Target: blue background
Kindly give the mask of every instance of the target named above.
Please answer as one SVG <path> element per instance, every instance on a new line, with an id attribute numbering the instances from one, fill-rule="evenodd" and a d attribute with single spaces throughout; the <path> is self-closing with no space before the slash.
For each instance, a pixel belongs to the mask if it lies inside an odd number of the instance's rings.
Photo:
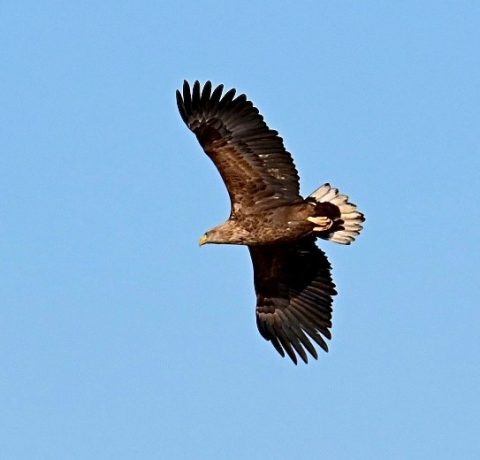
<path id="1" fill-rule="evenodd" d="M 480 6 L 475 1 L 337 2 L 205 2 L 107 1 L 103 2 L 5 1 L 0 4 L 0 408 L 0 459 L 256 459 L 323 458 L 346 459 L 480 459 L 480 341 L 479 200 Z M 334 304 L 334 335 L 329 352 L 307 366 L 284 361 L 256 332 L 251 262 L 245 247 L 197 246 L 200 235 L 229 216 L 229 199 L 217 172 L 177 114 L 174 94 L 185 78 L 224 84 L 247 94 L 261 110 L 270 126 L 280 131 L 298 166 L 305 195 L 327 180 L 349 195 L 367 215 L 366 229 L 355 244 L 347 248 L 324 242 L 340 293 Z"/>

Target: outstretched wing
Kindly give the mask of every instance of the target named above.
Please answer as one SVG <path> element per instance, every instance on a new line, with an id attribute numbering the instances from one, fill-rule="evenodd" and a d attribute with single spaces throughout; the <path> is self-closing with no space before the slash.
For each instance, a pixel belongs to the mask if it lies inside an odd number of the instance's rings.
<path id="1" fill-rule="evenodd" d="M 222 96 L 223 84 L 212 90 L 211 82 L 207 81 L 201 90 L 199 81 L 195 82 L 191 91 L 189 84 L 185 80 L 182 94 L 177 90 L 177 104 L 182 118 L 186 124 L 195 134 L 200 144 L 219 170 L 230 195 L 232 207 L 232 214 L 246 214 L 288 203 L 292 203 L 300 200 L 299 185 L 299 177 L 291 156 L 285 149 L 282 139 L 276 131 L 269 129 L 259 112 L 243 94 L 235 97 L 235 90 L 231 89 Z"/>
<path id="2" fill-rule="evenodd" d="M 336 293 L 330 271 L 331 267 L 324 253 L 315 244 L 311 237 L 292 244 L 261 246 L 253 246 L 249 247 L 254 269 L 254 279 L 257 298 L 256 317 L 259 331 L 266 340 L 271 341 L 276 350 L 284 357 L 285 353 L 297 364 L 296 352 L 307 364 L 307 350 L 315 359 L 319 358 L 310 338 L 324 350 L 329 351 L 324 338 L 331 339 L 332 298 Z"/>

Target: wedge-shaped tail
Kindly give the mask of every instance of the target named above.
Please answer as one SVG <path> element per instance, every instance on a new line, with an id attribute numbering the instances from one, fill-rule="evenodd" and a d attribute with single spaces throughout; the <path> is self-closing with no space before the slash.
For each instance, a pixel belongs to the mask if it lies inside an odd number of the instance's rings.
<path id="1" fill-rule="evenodd" d="M 329 203 L 337 208 L 339 217 L 335 217 L 330 228 L 326 231 L 317 233 L 319 237 L 328 240 L 341 244 L 351 244 L 359 234 L 363 228 L 362 224 L 365 220 L 364 215 L 358 210 L 356 205 L 350 202 L 348 196 L 340 193 L 337 188 L 332 187 L 328 182 L 311 194 L 309 198 L 318 203 Z"/>

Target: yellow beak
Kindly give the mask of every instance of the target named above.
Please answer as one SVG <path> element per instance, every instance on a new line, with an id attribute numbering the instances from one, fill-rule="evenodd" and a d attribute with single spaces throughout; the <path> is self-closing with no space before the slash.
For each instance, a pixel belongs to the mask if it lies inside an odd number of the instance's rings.
<path id="1" fill-rule="evenodd" d="M 207 243 L 207 235 L 205 234 L 200 238 L 199 242 L 199 246 L 202 246 Z"/>

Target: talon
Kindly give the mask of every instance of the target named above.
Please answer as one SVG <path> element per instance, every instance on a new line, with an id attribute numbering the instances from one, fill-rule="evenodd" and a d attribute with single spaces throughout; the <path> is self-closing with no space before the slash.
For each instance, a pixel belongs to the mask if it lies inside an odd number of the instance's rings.
<path id="1" fill-rule="evenodd" d="M 325 216 L 321 216 L 319 217 L 308 217 L 307 220 L 315 224 L 317 226 L 313 228 L 313 231 L 325 231 L 331 228 L 333 224 L 333 221 L 329 218 Z"/>

